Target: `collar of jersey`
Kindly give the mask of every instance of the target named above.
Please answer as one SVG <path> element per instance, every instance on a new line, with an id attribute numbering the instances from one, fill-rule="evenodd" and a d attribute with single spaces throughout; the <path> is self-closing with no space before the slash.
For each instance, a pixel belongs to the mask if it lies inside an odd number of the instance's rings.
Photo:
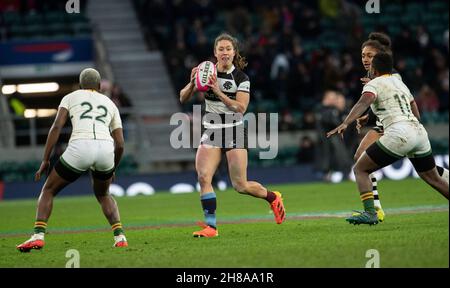
<path id="1" fill-rule="evenodd" d="M 389 73 L 388 74 L 384 74 L 379 77 L 388 77 L 393 75 Z"/>
<path id="2" fill-rule="evenodd" d="M 232 71 L 236 68 L 235 67 L 233 63 L 229 70 L 224 72 L 220 72 L 220 73 L 224 73 L 229 74 L 232 72 L 234 72 Z M 218 63 L 217 65 L 216 63 L 216 68 L 218 73 L 219 72 L 217 68 Z"/>

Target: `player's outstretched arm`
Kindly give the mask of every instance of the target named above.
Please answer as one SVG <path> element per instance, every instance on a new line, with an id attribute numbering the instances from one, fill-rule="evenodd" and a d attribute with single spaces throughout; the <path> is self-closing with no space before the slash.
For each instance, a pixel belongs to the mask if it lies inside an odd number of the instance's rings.
<path id="1" fill-rule="evenodd" d="M 180 92 L 180 102 L 183 103 L 189 101 L 196 89 L 194 82 L 198 68 L 199 67 L 194 67 L 191 71 L 190 81 Z"/>
<path id="2" fill-rule="evenodd" d="M 358 102 L 354 105 L 349 114 L 345 119 L 342 124 L 327 133 L 327 138 L 328 138 L 337 133 L 342 135 L 343 136 L 344 131 L 345 131 L 348 126 L 349 125 L 360 117 L 370 106 L 375 100 L 376 99 L 376 95 L 370 92 L 367 92 L 363 93 Z"/>
<path id="3" fill-rule="evenodd" d="M 60 107 L 58 110 L 56 117 L 53 124 L 50 129 L 46 142 L 45 146 L 43 159 L 40 167 L 38 171 L 36 172 L 35 177 L 36 181 L 40 180 L 41 174 L 48 169 L 50 165 L 49 160 L 53 149 L 59 138 L 61 131 L 65 124 L 68 118 L 68 110 L 64 108 Z"/>
<path id="4" fill-rule="evenodd" d="M 118 129 L 114 129 L 111 133 L 111 135 L 114 141 L 114 148 L 115 146 L 114 154 L 114 158 L 115 168 L 116 170 L 118 166 L 122 157 L 124 150 L 124 142 L 123 129 L 121 128 L 116 128 Z"/>

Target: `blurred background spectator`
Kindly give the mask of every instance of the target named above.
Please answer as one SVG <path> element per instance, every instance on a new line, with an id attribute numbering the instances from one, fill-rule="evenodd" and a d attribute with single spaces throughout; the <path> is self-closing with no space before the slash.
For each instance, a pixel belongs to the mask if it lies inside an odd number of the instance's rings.
<path id="1" fill-rule="evenodd" d="M 60 100 L 65 95 L 78 87 L 77 53 L 93 46 L 93 52 L 82 56 L 86 63 L 99 69 L 104 79 L 101 88 L 119 107 L 125 126 L 129 164 L 124 171 L 129 174 L 152 172 L 183 171 L 193 168 L 194 151 L 175 151 L 168 143 L 171 129 L 168 118 L 178 112 L 192 113 L 192 104 L 204 104 L 203 94 L 197 94 L 188 102 L 178 106 L 177 92 L 186 84 L 192 68 L 205 60 L 215 61 L 213 54 L 213 41 L 220 32 L 230 32 L 239 39 L 241 54 L 246 57 L 249 63 L 245 70 L 251 81 L 251 100 L 247 111 L 258 113 L 278 113 L 279 147 L 277 158 L 270 161 L 260 161 L 257 151 L 249 150 L 249 166 L 288 166 L 300 163 L 318 163 L 316 168 L 325 175 L 331 171 L 347 171 L 360 136 L 354 129 L 348 129 L 343 141 L 337 138 L 324 149 L 344 149 L 340 159 L 321 159 L 326 153 L 318 153 L 325 143 L 324 132 L 348 114 L 348 109 L 359 99 L 362 88 L 360 78 L 367 73 L 361 65 L 361 45 L 372 31 L 386 32 L 392 39 L 395 66 L 415 97 L 422 115 L 422 122 L 429 127 L 433 151 L 442 154 L 448 154 L 448 134 L 441 132 L 448 129 L 449 74 L 448 63 L 449 42 L 448 35 L 448 1 L 440 0 L 421 1 L 413 0 L 383 1 L 381 14 L 367 14 L 360 0 L 294 0 L 290 1 L 184 0 L 113 0 L 107 8 L 99 1 L 80 1 L 81 14 L 68 14 L 65 10 L 66 1 L 54 0 L 0 0 L 0 45 L 38 44 L 30 54 L 48 49 L 50 63 L 40 66 L 35 63 L 30 75 L 2 75 L 2 85 L 15 85 L 40 81 L 56 81 L 60 86 L 58 91 L 49 93 L 22 94 L 26 125 L 13 136 L 16 113 L 6 100 L 13 96 L 8 91 L 0 101 L 3 116 L 0 132 L 0 145 L 19 146 L 30 151 L 42 148 Z M 4 177 L 11 181 L 24 174 L 31 178 L 36 167 L 28 165 L 33 173 L 10 173 Z M 71 72 L 67 75 L 54 74 L 64 63 Z M 69 122 L 64 129 L 62 142 L 67 141 L 71 128 Z M 334 101 L 321 100 L 332 91 Z M 29 156 L 37 153 L 20 153 L 23 162 Z M 24 58 L 20 54 L 14 64 L 20 64 Z M 110 21 L 110 15 L 121 21 Z M 0 161 L 17 160 L 4 157 Z M 80 40 L 87 46 L 78 46 Z"/>
<path id="2" fill-rule="evenodd" d="M 366 73 L 360 63 L 360 47 L 365 35 L 374 30 L 387 32 L 392 38 L 396 57 L 405 83 L 413 86 L 415 96 L 426 85 L 439 94 L 443 89 L 443 95 L 438 98 L 440 111 L 448 111 L 448 101 L 445 97 L 445 87 L 440 88 L 439 76 L 448 69 L 448 61 L 445 56 L 447 44 L 442 37 L 431 36 L 426 24 L 416 20 L 418 26 L 402 26 L 403 19 L 398 17 L 393 20 L 389 17 L 400 8 L 406 11 L 416 11 L 405 9 L 406 4 L 398 0 L 385 10 L 387 22 L 372 20 L 371 15 L 364 14 L 358 1 L 249 1 L 243 3 L 232 1 L 159 1 L 144 0 L 136 1 L 142 18 L 148 32 L 166 54 L 173 81 L 177 90 L 183 86 L 192 67 L 212 56 L 212 42 L 217 34 L 223 31 L 228 31 L 240 38 L 244 54 L 250 62 L 246 71 L 252 81 L 252 95 L 257 95 L 261 100 L 276 101 L 277 111 L 282 111 L 286 108 L 302 111 L 311 110 L 319 100 L 325 89 L 336 89 L 342 92 L 351 103 L 358 99 L 361 88 L 359 78 Z M 445 17 L 441 25 L 433 24 L 434 31 L 445 29 Z M 391 20 L 399 22 L 400 31 L 389 26 Z M 416 77 L 426 78 L 420 86 L 415 84 Z M 195 13 L 182 13 L 181 11 L 195 11 Z M 353 37 L 349 31 L 354 31 L 357 37 Z"/>
<path id="3" fill-rule="evenodd" d="M 349 143 L 338 137 L 326 138 L 326 132 L 327 132 L 333 129 L 341 123 L 347 114 L 347 111 L 345 105 L 345 99 L 343 95 L 335 91 L 330 90 L 325 92 L 322 102 L 316 110 L 316 127 L 318 134 L 318 149 L 317 149 L 315 166 L 317 171 L 322 175 L 324 180 L 330 179 L 332 173 L 337 171 L 345 173 L 349 173 L 352 164 L 351 159 L 351 152 Z M 344 139 L 349 138 L 347 133 L 344 134 Z M 352 128 L 347 130 L 351 132 Z"/>
<path id="4" fill-rule="evenodd" d="M 299 145 L 299 149 L 297 155 L 297 163 L 300 164 L 310 164 L 314 162 L 315 158 L 315 145 L 313 140 L 308 136 L 303 136 L 300 141 Z"/>
<path id="5" fill-rule="evenodd" d="M 242 53 L 250 63 L 245 71 L 251 79 L 252 93 L 248 111 L 259 112 L 279 112 L 280 131 L 298 131 L 318 128 L 317 145 L 321 146 L 324 130 L 333 128 L 336 123 L 359 98 L 362 86 L 359 79 L 366 74 L 361 64 L 360 54 L 361 45 L 372 31 L 386 32 L 392 39 L 394 54 L 397 68 L 416 99 L 422 113 L 443 113 L 443 120 L 448 112 L 448 25 L 448 13 L 439 13 L 440 9 L 448 8 L 448 2 L 438 0 L 427 3 L 419 1 L 393 1 L 383 3 L 383 13 L 379 15 L 365 13 L 364 8 L 360 1 L 344 0 L 300 1 L 212 1 L 208 0 L 190 1 L 172 1 L 134 0 L 150 42 L 164 52 L 174 85 L 177 90 L 183 87 L 192 67 L 213 56 L 213 39 L 223 31 L 230 32 L 240 40 Z M 325 115 L 312 113 L 327 89 L 341 93 L 338 103 L 321 106 Z M 324 171 L 331 169 L 347 170 L 349 165 L 347 160 L 337 161 L 325 160 Z M 356 148 L 358 136 L 354 134 L 345 138 L 345 155 L 351 156 Z M 423 119 L 438 119 L 442 116 L 427 117 Z"/>

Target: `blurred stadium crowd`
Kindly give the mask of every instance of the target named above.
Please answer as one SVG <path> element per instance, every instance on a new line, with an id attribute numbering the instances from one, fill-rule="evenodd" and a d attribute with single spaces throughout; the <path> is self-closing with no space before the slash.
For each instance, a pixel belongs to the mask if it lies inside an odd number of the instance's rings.
<path id="1" fill-rule="evenodd" d="M 0 12 L 2 16 L 0 28 L 0 41 L 14 40 L 49 39 L 53 38 L 76 37 L 86 36 L 91 34 L 92 28 L 87 18 L 84 13 L 79 13 L 68 14 L 65 9 L 66 1 L 50 0 L 2 0 L 0 3 Z M 80 9 L 84 12 L 87 0 L 80 0 Z"/>
<path id="2" fill-rule="evenodd" d="M 213 41 L 220 32 L 228 32 L 240 39 L 242 55 L 246 57 L 249 64 L 245 71 L 251 79 L 251 99 L 248 112 L 279 112 L 279 129 L 284 132 L 314 131 L 317 137 L 302 133 L 297 147 L 283 147 L 274 161 L 257 161 L 257 152 L 250 151 L 249 166 L 293 165 L 300 163 L 314 163 L 318 171 L 348 170 L 351 164 L 351 157 L 359 141 L 353 128 L 345 146 L 327 141 L 333 148 L 322 146 L 320 136 L 340 122 L 354 102 L 359 98 L 362 87 L 360 79 L 366 73 L 361 63 L 361 45 L 372 31 L 384 31 L 391 37 L 396 67 L 413 94 L 422 114 L 422 121 L 426 124 L 444 123 L 448 126 L 449 99 L 448 32 L 448 1 L 442 0 L 423 1 L 413 0 L 381 1 L 381 14 L 369 14 L 364 11 L 366 1 L 346 0 L 239 1 L 235 0 L 129 0 L 133 2 L 149 49 L 163 52 L 175 91 L 179 91 L 186 83 L 192 68 L 205 60 L 213 60 Z M 80 0 L 81 14 L 69 14 L 65 12 L 66 1 L 54 0 L 0 0 L 0 42 L 31 39 L 38 40 L 45 39 L 74 38 L 91 34 L 94 29 L 85 12 L 87 0 Z M 114 83 L 104 81 L 103 89 L 121 108 L 130 108 L 134 98 Z M 0 178 L 3 170 L 11 175 L 29 175 L 30 179 L 37 163 L 25 163 L 21 165 L 1 165 Z M 438 153 L 448 153 L 448 143 L 431 139 L 434 151 Z M 196 98 L 180 107 L 184 111 L 192 111 L 192 104 L 201 103 L 202 99 Z M 323 156 L 328 148 L 340 152 L 327 154 L 337 156 L 328 159 Z M 130 166 L 130 175 L 136 172 L 136 163 L 129 157 Z"/>
<path id="3" fill-rule="evenodd" d="M 252 91 L 251 111 L 279 111 L 287 125 L 281 125 L 286 129 L 307 128 L 311 125 L 307 111 L 311 111 L 320 103 L 325 91 L 334 89 L 345 95 L 348 106 L 359 98 L 362 86 L 359 80 L 365 73 L 360 60 L 361 45 L 371 31 L 383 31 L 392 37 L 396 66 L 406 83 L 411 89 L 422 112 L 448 112 L 449 87 L 448 48 L 448 13 L 440 13 L 448 10 L 448 1 L 382 1 L 382 14 L 366 14 L 363 1 L 336 0 L 253 1 L 219 0 L 178 1 L 134 0 L 141 19 L 146 28 L 149 42 L 164 51 L 177 90 L 183 88 L 193 66 L 211 57 L 214 38 L 221 32 L 226 31 L 236 36 L 241 42 L 241 48 L 249 63 L 246 72 L 251 79 Z"/>
<path id="4" fill-rule="evenodd" d="M 222 32 L 229 32 L 240 40 L 242 53 L 250 63 L 245 71 L 251 79 L 251 99 L 248 112 L 280 112 L 280 131 L 317 130 L 318 136 L 316 140 L 306 135 L 300 138 L 298 147 L 280 151 L 279 158 L 282 165 L 301 163 L 315 163 L 317 171 L 349 171 L 353 154 L 359 142 L 357 134 L 350 131 L 345 146 L 325 140 L 320 136 L 337 125 L 360 96 L 362 85 L 360 80 L 366 73 L 361 63 L 361 45 L 372 31 L 385 32 L 392 38 L 395 66 L 412 92 L 420 108 L 423 123 L 448 123 L 449 94 L 448 37 L 448 12 L 448 1 L 381 1 L 382 14 L 369 14 L 365 12 L 365 1 L 340 0 L 248 1 L 226 0 L 212 1 L 208 0 L 182 1 L 134 0 L 150 46 L 163 50 L 177 91 L 184 86 L 193 67 L 202 61 L 211 59 L 214 38 Z M 182 108 L 189 112 L 193 103 L 201 103 L 201 99 L 194 99 Z M 435 150 L 444 146 L 449 147 L 435 142 Z M 323 155 L 340 155 L 327 158 Z"/>

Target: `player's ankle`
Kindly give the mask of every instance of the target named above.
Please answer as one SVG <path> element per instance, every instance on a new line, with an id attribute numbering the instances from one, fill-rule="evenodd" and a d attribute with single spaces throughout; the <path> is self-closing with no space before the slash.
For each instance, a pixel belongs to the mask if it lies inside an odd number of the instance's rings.
<path id="1" fill-rule="evenodd" d="M 45 234 L 46 233 L 40 232 L 39 233 L 35 233 L 32 235 L 32 239 L 35 240 L 44 240 Z"/>

